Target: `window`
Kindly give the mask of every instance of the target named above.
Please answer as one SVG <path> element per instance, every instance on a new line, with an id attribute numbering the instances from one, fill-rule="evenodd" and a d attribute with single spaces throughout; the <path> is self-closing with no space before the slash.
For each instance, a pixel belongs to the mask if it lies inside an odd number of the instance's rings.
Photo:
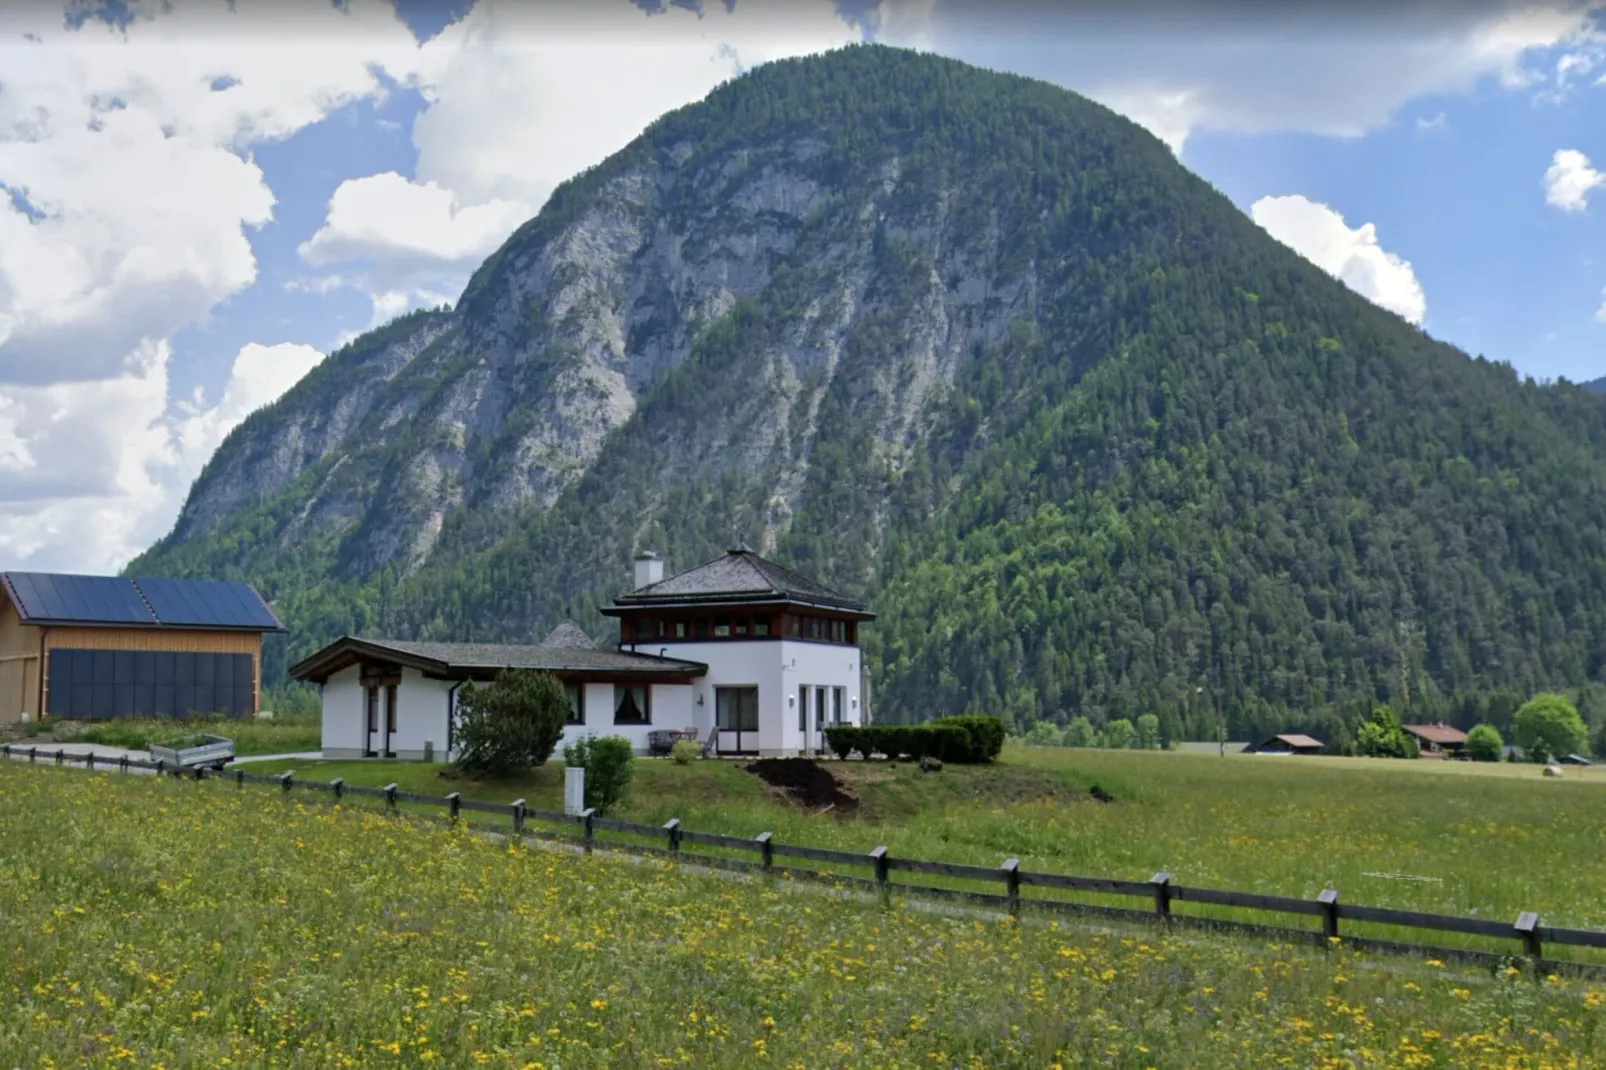
<path id="1" fill-rule="evenodd" d="M 584 707 L 584 695 L 583 684 L 566 684 L 565 689 L 568 705 L 568 711 L 566 723 L 570 725 L 581 725 L 585 724 Z"/>
<path id="2" fill-rule="evenodd" d="M 845 720 L 845 688 L 836 686 L 833 690 L 834 705 L 833 719 L 836 724 L 843 724 Z"/>
<path id="3" fill-rule="evenodd" d="M 840 643 L 844 641 L 845 637 L 845 631 L 844 622 L 840 620 L 832 620 L 830 623 L 830 637 L 831 641 Z"/>
<path id="4" fill-rule="evenodd" d="M 786 614 L 786 634 L 793 636 L 800 636 L 801 618 L 795 614 Z"/>
<path id="5" fill-rule="evenodd" d="M 807 732 L 807 721 L 809 688 L 805 685 L 799 688 L 798 701 L 798 730 Z"/>
<path id="6" fill-rule="evenodd" d="M 770 633 L 770 622 L 768 617 L 761 616 L 753 618 L 752 629 L 753 636 L 768 636 Z"/>
<path id="7" fill-rule="evenodd" d="M 758 689 L 754 687 L 716 687 L 716 725 L 720 732 L 758 732 Z"/>
<path id="8" fill-rule="evenodd" d="M 649 689 L 645 686 L 637 685 L 614 685 L 615 724 L 650 724 Z"/>
<path id="9" fill-rule="evenodd" d="M 686 638 L 688 635 L 688 623 L 683 620 L 678 620 L 674 622 L 674 636 L 677 638 Z"/>
<path id="10" fill-rule="evenodd" d="M 816 729 L 824 729 L 826 722 L 826 707 L 827 693 L 824 687 L 816 687 L 814 691 L 816 711 L 815 722 Z"/>
<path id="11" fill-rule="evenodd" d="M 731 631 L 729 618 L 723 617 L 715 617 L 713 632 L 716 637 L 726 637 L 730 635 Z"/>
<path id="12" fill-rule="evenodd" d="M 745 617 L 736 617 L 733 623 L 733 634 L 739 636 L 748 634 L 749 626 L 749 618 Z"/>

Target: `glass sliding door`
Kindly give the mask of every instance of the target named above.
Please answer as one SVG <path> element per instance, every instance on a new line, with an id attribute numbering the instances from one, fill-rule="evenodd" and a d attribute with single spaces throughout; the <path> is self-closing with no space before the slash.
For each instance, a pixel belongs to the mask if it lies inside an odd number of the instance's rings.
<path id="1" fill-rule="evenodd" d="M 754 686 L 715 687 L 716 725 L 718 732 L 718 749 L 720 753 L 756 753 L 759 745 L 758 687 Z"/>

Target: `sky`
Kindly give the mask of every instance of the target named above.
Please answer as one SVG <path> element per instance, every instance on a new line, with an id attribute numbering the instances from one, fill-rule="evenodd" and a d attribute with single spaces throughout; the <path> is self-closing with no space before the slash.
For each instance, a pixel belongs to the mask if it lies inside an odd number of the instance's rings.
<path id="1" fill-rule="evenodd" d="M 473 269 L 564 180 L 624 146 L 657 116 L 764 62 L 871 39 L 1039 78 L 1083 93 L 1145 126 L 1266 230 L 1367 298 L 1470 353 L 1506 361 L 1533 379 L 1591 380 L 1606 373 L 1606 4 L 1425 0 L 1200 0 L 1078 0 L 395 0 L 99 0 L 0 4 L 0 568 L 112 572 L 170 530 L 191 482 L 228 432 L 351 338 L 412 308 L 453 303 Z"/>

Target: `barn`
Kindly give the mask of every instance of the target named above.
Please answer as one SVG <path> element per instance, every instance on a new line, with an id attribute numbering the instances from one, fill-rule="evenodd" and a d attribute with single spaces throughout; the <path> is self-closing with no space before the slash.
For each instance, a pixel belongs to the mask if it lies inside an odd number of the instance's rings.
<path id="1" fill-rule="evenodd" d="M 188 717 L 196 713 L 253 716 L 260 704 L 262 634 L 285 631 L 282 623 L 251 585 L 239 582 L 0 572 L 0 723 L 11 723 L 43 713 L 59 718 L 99 720 L 126 717 Z"/>

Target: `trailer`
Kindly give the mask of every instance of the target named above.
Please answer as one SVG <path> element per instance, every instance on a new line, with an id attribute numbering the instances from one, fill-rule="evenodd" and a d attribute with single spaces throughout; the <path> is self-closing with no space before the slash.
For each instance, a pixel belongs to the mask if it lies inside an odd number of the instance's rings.
<path id="1" fill-rule="evenodd" d="M 206 768 L 220 770 L 235 759 L 233 739 L 216 735 L 196 733 L 168 741 L 164 744 L 151 744 L 148 749 L 152 760 L 185 769 Z"/>

